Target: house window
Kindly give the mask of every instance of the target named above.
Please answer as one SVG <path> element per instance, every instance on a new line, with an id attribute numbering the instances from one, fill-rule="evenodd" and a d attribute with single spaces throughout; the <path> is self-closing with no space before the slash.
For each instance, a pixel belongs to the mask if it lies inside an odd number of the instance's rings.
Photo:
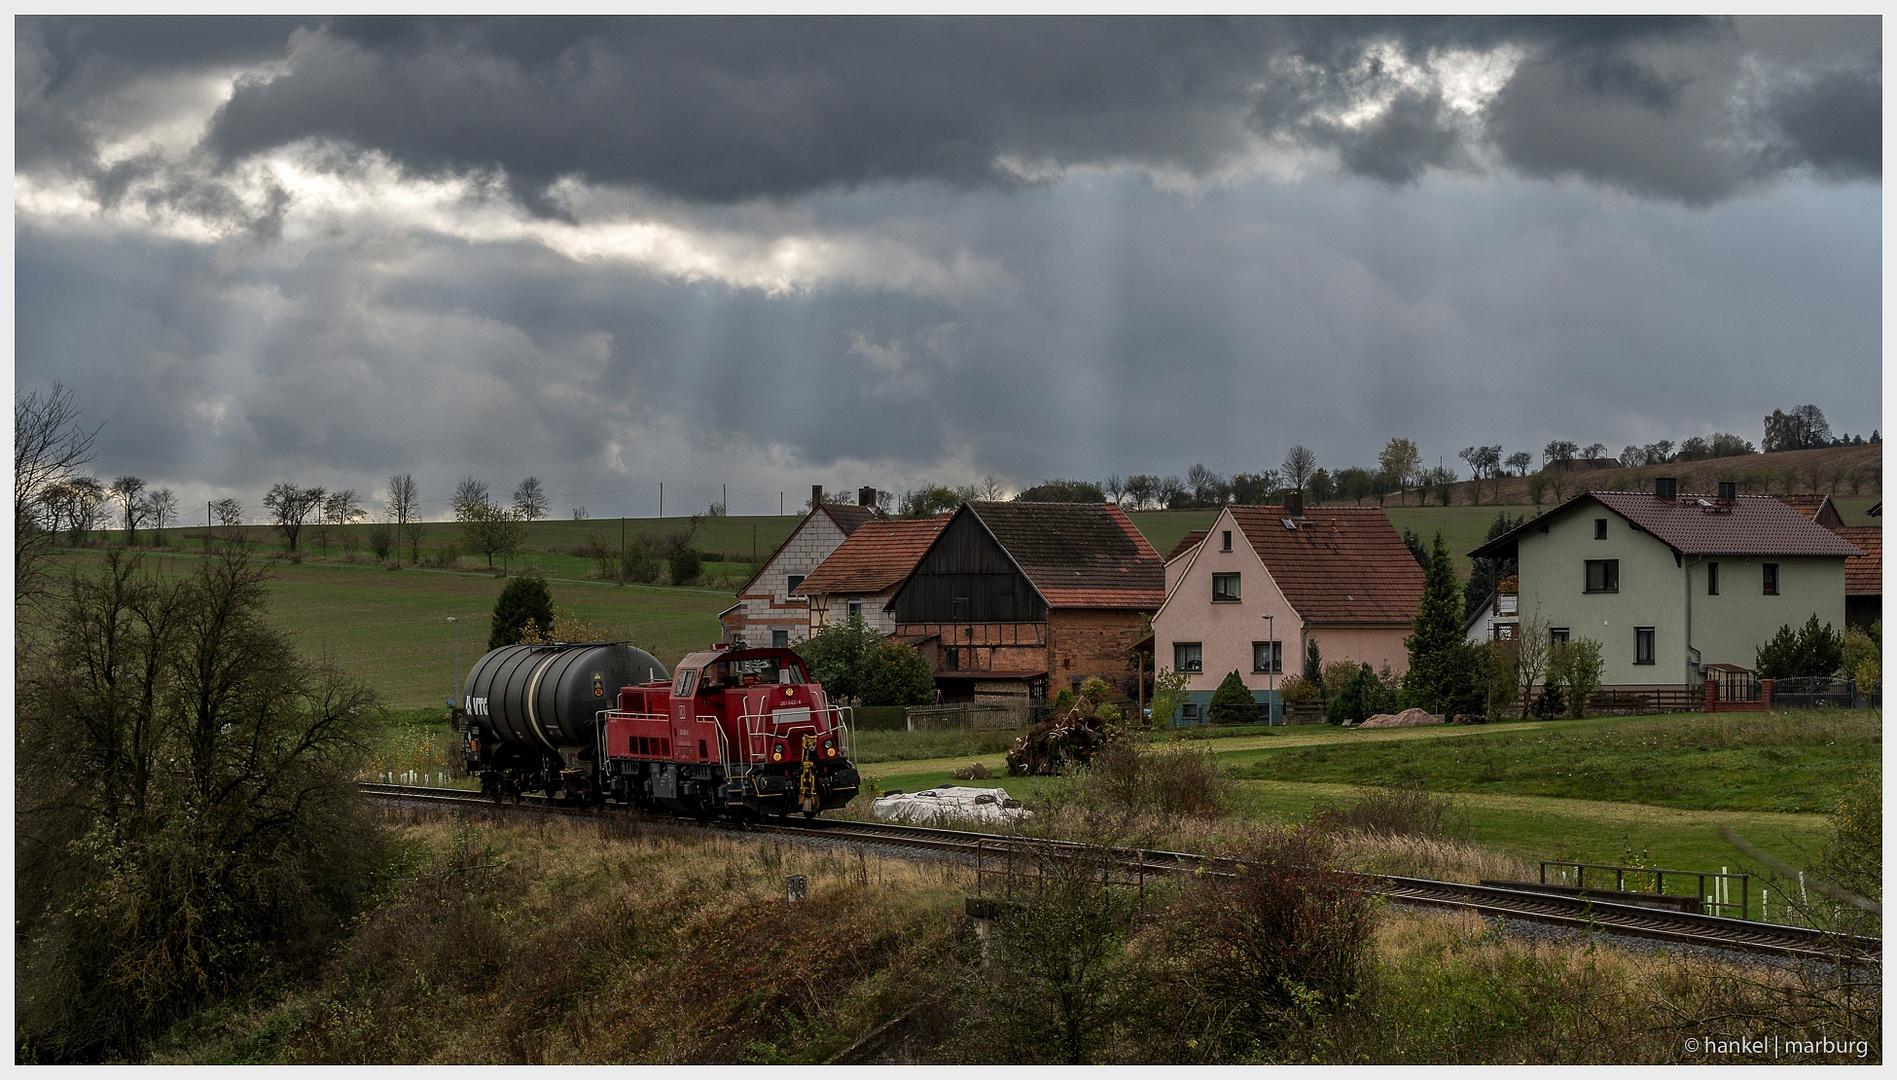
<path id="1" fill-rule="evenodd" d="M 1606 539 L 1608 522 L 1606 518 L 1598 518 L 1594 520 L 1594 538 L 1598 540 Z"/>
<path id="2" fill-rule="evenodd" d="M 1181 723 L 1194 724 L 1199 723 L 1199 704 L 1189 702 L 1181 706 Z"/>
<path id="3" fill-rule="evenodd" d="M 1551 644 L 1557 644 L 1569 641 L 1570 631 L 1568 627 L 1554 627 L 1549 630 Z"/>
<path id="4" fill-rule="evenodd" d="M 1778 595 L 1779 590 L 1778 583 L 1778 576 L 1779 564 L 1766 562 L 1763 566 L 1763 594 L 1768 595 Z"/>
<path id="5" fill-rule="evenodd" d="M 1254 666 L 1252 670 L 1256 673 L 1282 674 L 1282 641 L 1254 641 L 1252 645 Z"/>
<path id="6" fill-rule="evenodd" d="M 1586 560 L 1586 574 L 1585 591 L 1589 593 L 1610 592 L 1618 592 L 1618 560 Z"/>
<path id="7" fill-rule="evenodd" d="M 1650 665 L 1655 663 L 1654 654 L 1654 627 L 1635 627 L 1635 654 L 1634 663 L 1641 665 Z"/>
<path id="8" fill-rule="evenodd" d="M 1199 672 L 1203 670 L 1202 642 L 1175 642 L 1174 649 L 1175 655 L 1174 670 L 1181 672 Z"/>
<path id="9" fill-rule="evenodd" d="M 1229 530 L 1222 530 L 1222 544 L 1221 551 L 1226 552 L 1232 551 L 1232 532 Z"/>
<path id="10" fill-rule="evenodd" d="M 789 648 L 789 630 L 778 629 L 772 631 L 772 647 L 777 648 Z"/>
<path id="11" fill-rule="evenodd" d="M 960 669 L 960 655 L 961 651 L 959 648 L 949 647 L 944 650 L 946 661 L 946 670 L 955 671 Z"/>
<path id="12" fill-rule="evenodd" d="M 847 613 L 849 618 L 856 619 L 860 619 L 862 615 L 862 602 L 859 600 L 850 600 L 847 605 Z"/>
<path id="13" fill-rule="evenodd" d="M 788 575 L 787 580 L 787 595 L 795 595 L 802 583 L 805 579 L 806 575 Z"/>
<path id="14" fill-rule="evenodd" d="M 1707 564 L 1708 595 L 1719 595 L 1719 583 L 1718 578 L 1719 564 L 1715 562 Z"/>
<path id="15" fill-rule="evenodd" d="M 1212 597 L 1213 602 L 1235 602 L 1240 600 L 1240 573 L 1217 573 L 1212 575 L 1213 592 Z"/>

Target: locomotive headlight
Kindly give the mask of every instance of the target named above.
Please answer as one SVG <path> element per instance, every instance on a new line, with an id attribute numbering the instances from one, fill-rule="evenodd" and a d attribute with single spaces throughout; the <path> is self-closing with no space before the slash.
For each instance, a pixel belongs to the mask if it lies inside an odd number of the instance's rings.
<path id="1" fill-rule="evenodd" d="M 830 739 L 826 739 L 823 744 L 825 756 L 835 757 L 836 753 L 834 740 Z"/>
<path id="2" fill-rule="evenodd" d="M 779 743 L 774 746 L 772 757 L 773 761 L 782 761 L 785 749 L 783 743 Z"/>

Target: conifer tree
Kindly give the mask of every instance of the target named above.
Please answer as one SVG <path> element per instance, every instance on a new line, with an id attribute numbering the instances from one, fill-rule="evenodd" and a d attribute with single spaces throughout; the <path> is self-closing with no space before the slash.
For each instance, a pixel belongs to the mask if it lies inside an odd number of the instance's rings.
<path id="1" fill-rule="evenodd" d="M 1458 696 L 1460 676 L 1464 674 L 1461 589 L 1440 529 L 1434 535 L 1424 577 L 1424 588 L 1421 604 L 1412 625 L 1413 632 L 1404 641 L 1411 661 L 1403 685 L 1402 705 L 1443 713 Z"/>
<path id="2" fill-rule="evenodd" d="M 544 581 L 534 575 L 514 579 L 503 591 L 494 606 L 488 648 L 492 650 L 520 642 L 527 623 L 531 620 L 543 631 L 550 629 L 554 621 L 551 595 Z"/>

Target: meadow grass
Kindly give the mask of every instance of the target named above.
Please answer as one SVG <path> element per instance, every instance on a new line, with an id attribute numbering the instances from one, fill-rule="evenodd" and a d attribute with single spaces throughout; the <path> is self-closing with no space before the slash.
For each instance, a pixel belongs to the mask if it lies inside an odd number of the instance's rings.
<path id="1" fill-rule="evenodd" d="M 882 859 L 778 839 L 747 841 L 643 826 L 635 820 L 573 821 L 543 818 L 530 822 L 478 815 L 388 818 L 400 853 L 384 899 L 357 924 L 316 976 L 288 992 L 264 993 L 207 1012 L 175 1033 L 154 1061 L 222 1063 L 818 1063 L 929 996 L 929 974 L 963 951 L 956 915 L 969 888 L 966 871 L 955 864 Z M 786 876 L 804 875 L 809 897 L 799 905 L 786 904 Z"/>
<path id="2" fill-rule="evenodd" d="M 440 704 L 458 694 L 454 625 L 447 618 L 458 618 L 460 676 L 486 651 L 492 608 L 507 581 L 485 574 L 406 568 L 391 571 L 368 563 L 280 562 L 269 565 L 270 618 L 296 639 L 297 647 L 307 655 L 326 657 L 373 688 L 391 708 L 412 708 Z M 707 648 L 721 637 L 716 614 L 731 603 L 731 594 L 706 590 L 552 580 L 548 582 L 556 608 L 566 608 L 649 651 L 670 668 L 687 653 Z M 149 552 L 146 565 L 158 574 L 190 574 L 197 557 Z M 79 552 L 66 557 L 69 563 L 97 565 L 98 552 Z"/>
<path id="3" fill-rule="evenodd" d="M 1549 725 L 1533 731 L 1511 731 L 1501 725 L 1473 737 L 1326 744 L 1234 755 L 1230 764 L 1242 779 L 1386 785 L 1423 782 L 1435 791 L 1501 793 L 1697 809 L 1823 812 L 1835 804 L 1849 783 L 1880 759 L 1881 710 L 1803 710 L 1766 713 L 1684 714 L 1647 717 L 1602 718 L 1568 727 Z"/>

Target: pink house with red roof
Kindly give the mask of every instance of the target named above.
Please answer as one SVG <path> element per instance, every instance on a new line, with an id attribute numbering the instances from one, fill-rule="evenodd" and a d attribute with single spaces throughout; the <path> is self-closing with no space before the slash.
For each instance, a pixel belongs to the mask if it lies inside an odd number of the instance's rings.
<path id="1" fill-rule="evenodd" d="M 1421 601 L 1423 577 L 1419 566 L 1381 509 L 1352 507 L 1307 508 L 1294 496 L 1281 506 L 1227 506 L 1203 535 L 1187 536 L 1166 564 L 1167 596 L 1152 622 L 1156 666 L 1188 673 L 1189 704 L 1175 720 L 1194 723 L 1220 682 L 1234 670 L 1262 703 L 1289 673 L 1301 673 L 1307 647 L 1316 640 L 1323 663 L 1347 660 L 1404 673 L 1409 658 L 1403 643 Z"/>

